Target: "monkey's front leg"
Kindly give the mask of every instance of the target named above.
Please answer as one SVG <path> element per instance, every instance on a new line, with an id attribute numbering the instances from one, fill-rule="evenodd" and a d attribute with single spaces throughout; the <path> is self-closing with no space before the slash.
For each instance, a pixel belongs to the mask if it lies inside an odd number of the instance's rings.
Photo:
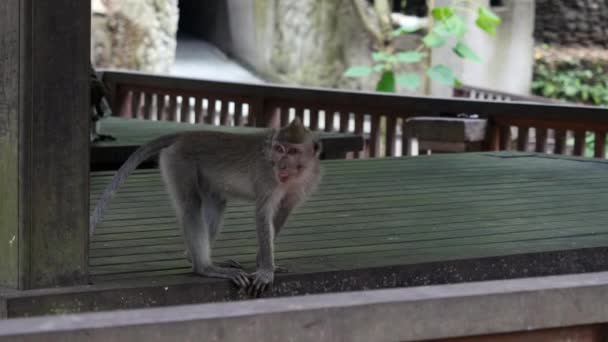
<path id="1" fill-rule="evenodd" d="M 273 229 L 272 217 L 268 212 L 265 205 L 256 209 L 256 228 L 259 248 L 258 249 L 258 263 L 256 272 L 253 275 L 254 278 L 249 290 L 250 295 L 258 296 L 269 288 L 272 284 L 274 280 L 274 272 L 273 237 L 274 233 Z"/>

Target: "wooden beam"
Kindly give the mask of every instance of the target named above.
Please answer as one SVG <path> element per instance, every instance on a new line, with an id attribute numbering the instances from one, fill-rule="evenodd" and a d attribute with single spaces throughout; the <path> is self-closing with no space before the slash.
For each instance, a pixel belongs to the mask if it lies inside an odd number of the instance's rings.
<path id="1" fill-rule="evenodd" d="M 554 339 L 534 339 L 546 334 L 533 333 L 538 330 L 572 327 L 566 337 L 579 337 L 578 341 L 605 341 L 605 333 L 592 326 L 608 322 L 608 312 L 605 308 L 605 299 L 608 292 L 608 273 L 603 273 L 584 274 L 494 281 L 460 284 L 350 292 L 248 301 L 177 306 L 121 311 L 16 319 L 0 321 L 0 341 L 50 341 L 157 341 L 161 340 L 198 341 L 203 335 L 205 340 L 238 341 L 409 341 L 432 340 L 460 337 L 518 333 L 524 338 L 515 341 L 560 341 L 559 334 L 553 334 Z"/>
<path id="2" fill-rule="evenodd" d="M 40 0 L 3 0 L 0 4 L 0 199 L 0 286 L 23 289 L 84 283 L 86 277 L 88 208 L 89 120 L 89 100 L 88 73 L 90 42 L 90 2 L 65 0 L 50 1 Z"/>

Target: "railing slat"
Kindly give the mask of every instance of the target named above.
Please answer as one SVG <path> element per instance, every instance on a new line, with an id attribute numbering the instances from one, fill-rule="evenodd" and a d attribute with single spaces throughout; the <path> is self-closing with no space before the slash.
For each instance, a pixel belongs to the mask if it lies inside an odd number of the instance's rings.
<path id="1" fill-rule="evenodd" d="M 168 120 L 173 122 L 177 121 L 177 96 L 175 95 L 169 95 L 168 115 Z"/>
<path id="2" fill-rule="evenodd" d="M 140 91 L 132 91 L 131 94 L 131 113 L 130 117 L 133 118 L 139 118 L 141 100 L 142 96 L 142 92 Z"/>
<path id="3" fill-rule="evenodd" d="M 395 156 L 396 133 L 397 119 L 394 115 L 391 115 L 386 117 L 386 137 L 385 141 L 386 151 L 386 156 Z"/>
<path id="4" fill-rule="evenodd" d="M 602 158 L 602 159 L 606 157 L 606 148 L 605 150 L 606 142 L 606 132 L 604 131 L 596 131 L 595 133 L 594 146 L 594 157 L 597 158 Z"/>
<path id="5" fill-rule="evenodd" d="M 195 97 L 194 109 L 195 121 L 197 123 L 202 123 L 204 120 L 203 103 L 203 99 L 204 98 L 196 96 L 198 97 Z"/>
<path id="6" fill-rule="evenodd" d="M 355 124 L 355 134 L 363 136 L 364 134 L 364 114 L 360 113 L 354 113 L 353 116 L 354 116 Z M 355 152 L 355 158 L 361 158 L 366 156 L 367 147 L 365 143 L 364 146 L 363 151 L 359 151 Z"/>
<path id="7" fill-rule="evenodd" d="M 547 133 L 547 129 L 542 127 L 535 127 L 536 142 L 536 146 L 535 151 L 539 153 L 546 153 Z"/>
<path id="8" fill-rule="evenodd" d="M 562 129 L 559 129 L 554 131 L 555 137 L 554 136 L 555 142 L 554 154 L 564 154 L 566 153 L 565 149 L 566 145 L 566 139 L 567 135 L 565 134 L 568 132 Z"/>
<path id="9" fill-rule="evenodd" d="M 220 116 L 220 125 L 227 126 L 230 124 L 230 119 L 229 106 L 230 102 L 226 99 L 222 99 L 221 101 Z"/>
<path id="10" fill-rule="evenodd" d="M 180 111 L 180 121 L 183 122 L 189 122 L 190 120 L 190 108 L 191 110 L 190 101 L 190 97 L 186 96 L 182 96 L 182 99 Z"/>
<path id="11" fill-rule="evenodd" d="M 212 125 L 215 123 L 216 105 L 216 99 L 214 98 L 207 98 L 207 108 L 205 117 L 204 122 L 207 124 Z"/>
<path id="12" fill-rule="evenodd" d="M 586 132 L 584 131 L 575 131 L 574 135 L 575 139 L 573 154 L 576 156 L 583 156 L 585 155 L 586 143 Z"/>
<path id="13" fill-rule="evenodd" d="M 325 116 L 324 121 L 324 131 L 329 132 L 334 131 L 334 112 L 335 111 L 326 109 L 324 110 Z"/>
<path id="14" fill-rule="evenodd" d="M 522 127 L 518 127 L 518 131 L 517 148 L 518 151 L 526 151 L 528 147 L 529 141 L 529 127 L 523 126 Z"/>
<path id="15" fill-rule="evenodd" d="M 165 116 L 166 111 L 165 109 L 166 103 L 166 99 L 164 94 L 160 93 L 158 94 L 157 95 L 157 120 L 166 120 L 166 114 Z"/>
<path id="16" fill-rule="evenodd" d="M 500 129 L 500 149 L 503 150 L 510 150 L 511 142 L 511 127 L 509 126 L 502 126 Z"/>
<path id="17" fill-rule="evenodd" d="M 154 96 L 152 93 L 146 92 L 144 96 L 144 101 L 142 109 L 142 114 L 143 118 L 148 120 L 152 119 L 152 105 Z"/>
<path id="18" fill-rule="evenodd" d="M 234 125 L 237 126 L 244 126 L 243 103 L 239 101 L 235 101 L 234 104 Z"/>
<path id="19" fill-rule="evenodd" d="M 377 114 L 371 114 L 371 128 L 369 148 L 369 156 L 373 158 L 379 156 L 379 138 L 380 124 L 381 116 Z"/>
<path id="20" fill-rule="evenodd" d="M 340 127 L 339 131 L 342 133 L 348 132 L 348 128 L 350 116 L 350 112 L 344 110 L 340 112 L 340 120 L 339 125 L 340 123 Z"/>

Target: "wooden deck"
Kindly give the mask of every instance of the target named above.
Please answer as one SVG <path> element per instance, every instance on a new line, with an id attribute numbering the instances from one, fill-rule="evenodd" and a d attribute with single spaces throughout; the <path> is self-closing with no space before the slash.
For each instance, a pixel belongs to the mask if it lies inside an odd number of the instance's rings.
<path id="1" fill-rule="evenodd" d="M 128 119 L 113 117 L 102 119 L 100 127 L 100 133 L 112 136 L 117 140 L 97 142 L 92 145 L 91 154 L 91 167 L 92 171 L 105 170 L 115 170 L 141 145 L 163 135 L 184 131 L 217 131 L 237 133 L 253 133 L 258 132 L 263 128 L 247 127 L 214 126 L 205 124 L 194 124 L 178 122 L 145 120 L 139 119 Z M 323 144 L 323 153 L 321 157 L 325 159 L 344 158 L 350 152 L 362 151 L 364 143 L 362 135 L 348 133 L 325 132 L 318 132 Z M 143 168 L 155 166 L 155 163 L 146 163 Z"/>
<path id="2" fill-rule="evenodd" d="M 319 192 L 295 213 L 277 240 L 277 263 L 288 267 L 295 275 L 381 267 L 481 260 L 509 256 L 583 249 L 591 247 L 608 247 L 608 163 L 596 160 L 518 153 L 475 153 L 402 158 L 324 161 L 326 175 Z M 183 256 L 183 245 L 174 215 L 156 170 L 140 170 L 131 177 L 119 191 L 90 246 L 90 271 L 94 283 L 104 283 L 122 279 L 137 279 L 167 275 L 190 275 L 190 268 Z M 213 254 L 217 260 L 233 258 L 253 271 L 256 248 L 251 205 L 233 202 L 228 209 L 224 229 L 215 246 Z M 478 274 L 474 277 L 501 278 L 515 275 L 552 274 L 560 265 L 538 263 L 536 259 L 526 259 L 523 265 L 495 266 L 494 271 L 506 274 Z M 112 172 L 95 172 L 91 179 L 91 201 L 96 201 L 102 188 L 110 179 Z M 570 259 L 570 272 L 584 271 L 585 266 Z M 420 277 L 433 277 L 420 268 Z M 467 279 L 465 274 L 455 276 Z"/>

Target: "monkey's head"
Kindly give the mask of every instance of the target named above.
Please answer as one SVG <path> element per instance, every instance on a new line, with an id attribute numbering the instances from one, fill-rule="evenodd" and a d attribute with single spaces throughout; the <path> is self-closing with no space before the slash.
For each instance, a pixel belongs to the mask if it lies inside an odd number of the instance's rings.
<path id="1" fill-rule="evenodd" d="M 273 138 L 271 156 L 276 179 L 281 183 L 296 182 L 302 178 L 311 171 L 314 171 L 318 166 L 318 162 L 321 151 L 321 145 L 316 135 L 309 131 L 302 123 L 299 118 L 295 118 L 290 124 L 278 130 Z"/>

